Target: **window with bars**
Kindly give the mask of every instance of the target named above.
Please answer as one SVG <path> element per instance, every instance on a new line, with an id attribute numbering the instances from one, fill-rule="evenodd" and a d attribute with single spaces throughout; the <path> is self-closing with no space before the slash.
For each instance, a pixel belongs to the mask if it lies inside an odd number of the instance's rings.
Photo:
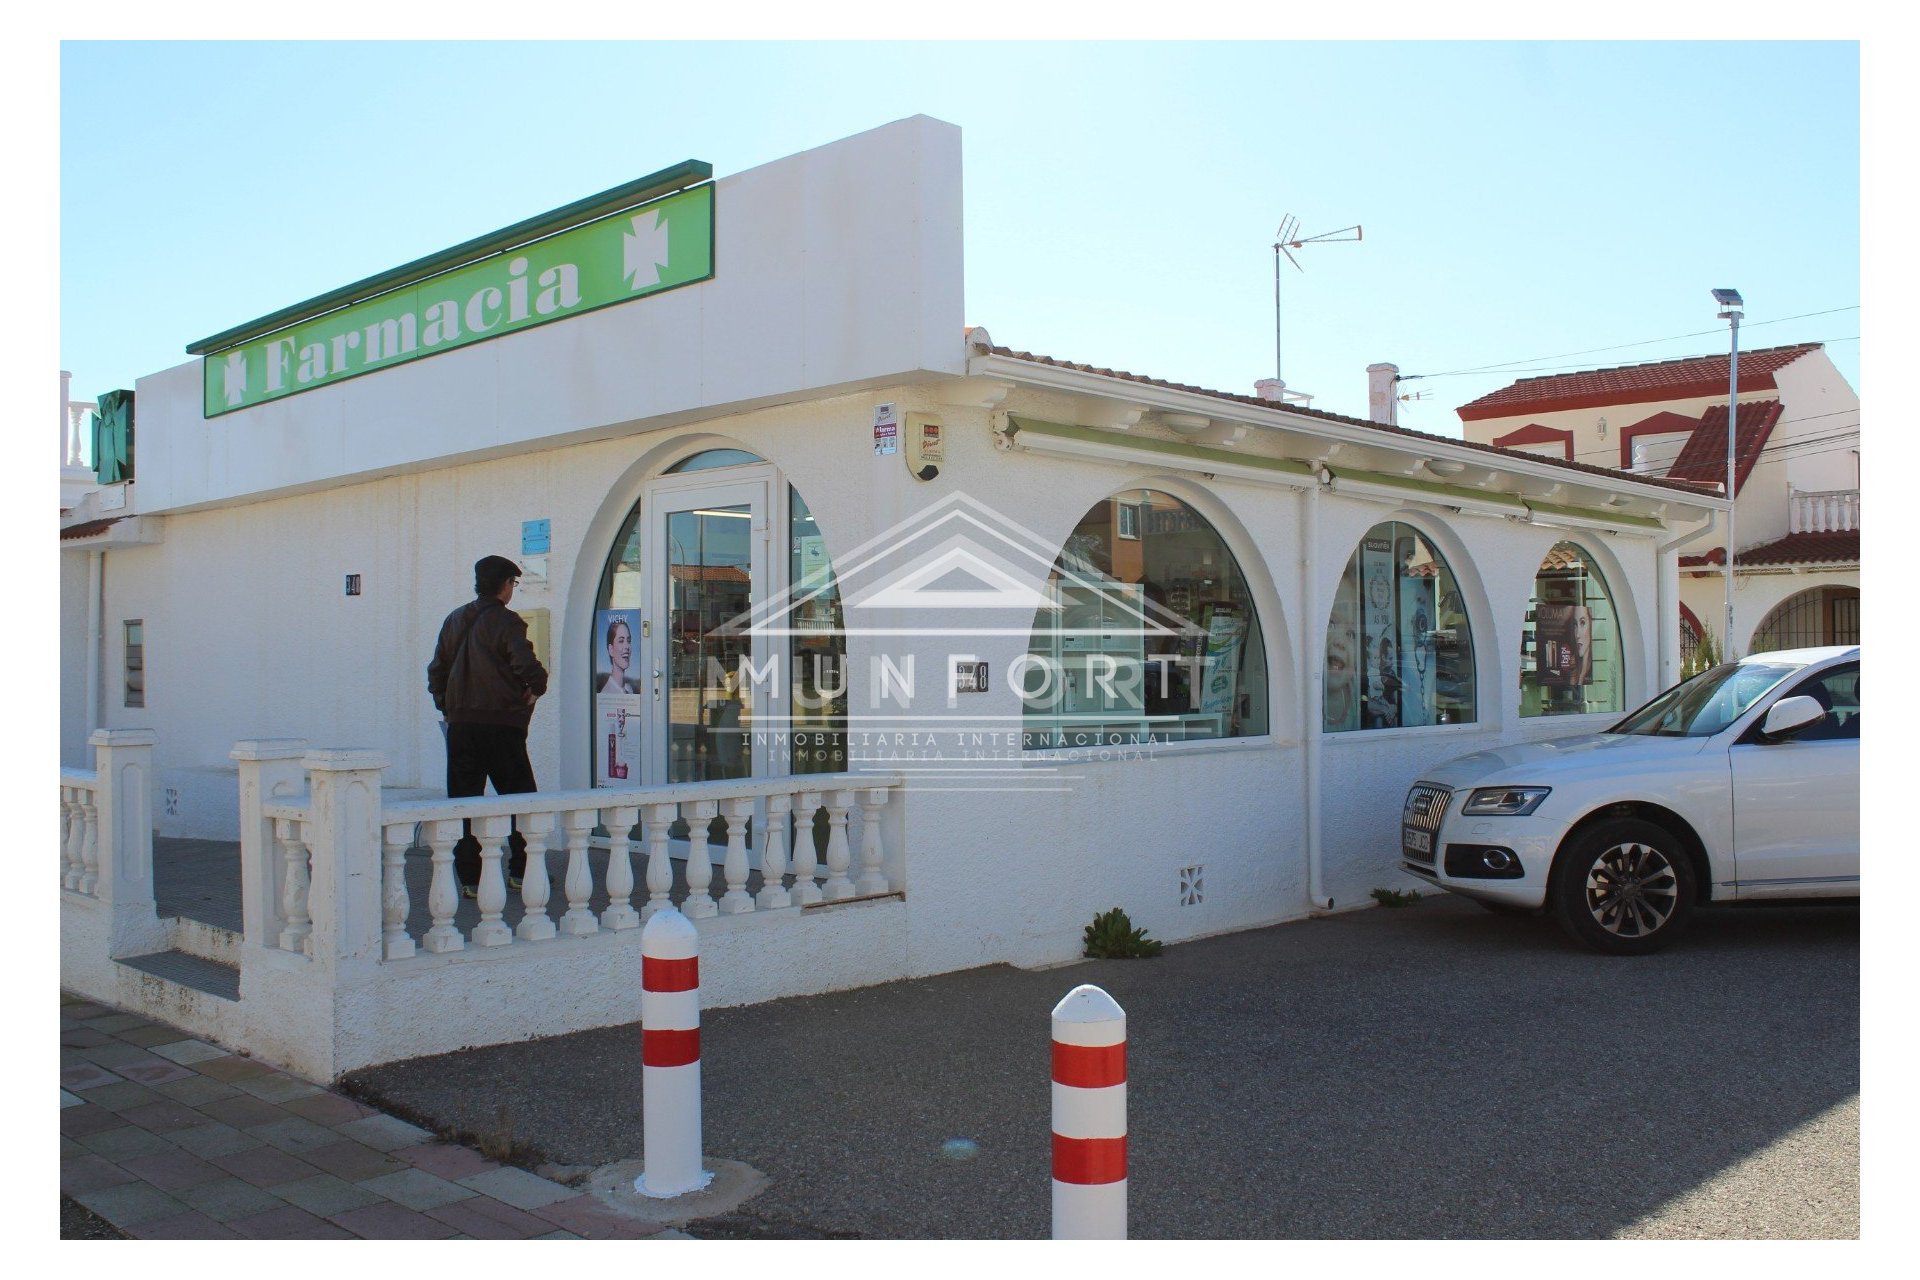
<path id="1" fill-rule="evenodd" d="M 1749 652 L 1762 652 L 1831 645 L 1860 644 L 1859 590 L 1845 587 L 1817 587 L 1797 593 L 1774 608 L 1755 631 Z"/>

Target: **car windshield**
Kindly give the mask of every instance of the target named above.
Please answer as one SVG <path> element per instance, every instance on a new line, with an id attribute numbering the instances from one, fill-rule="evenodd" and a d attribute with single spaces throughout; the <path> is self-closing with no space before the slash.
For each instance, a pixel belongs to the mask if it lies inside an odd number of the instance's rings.
<path id="1" fill-rule="evenodd" d="M 1717 665 L 1670 689 L 1609 729 L 1608 733 L 1682 737 L 1711 736 L 1726 728 L 1776 685 L 1803 668 L 1796 663 L 1748 662 Z"/>

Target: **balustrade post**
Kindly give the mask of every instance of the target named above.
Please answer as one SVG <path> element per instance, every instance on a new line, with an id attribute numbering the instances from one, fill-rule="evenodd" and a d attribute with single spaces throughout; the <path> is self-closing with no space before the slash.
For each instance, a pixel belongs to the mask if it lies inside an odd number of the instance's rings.
<path id="1" fill-rule="evenodd" d="M 763 886 L 757 898 L 760 909 L 775 909 L 789 907 L 794 902 L 784 884 L 787 861 L 785 849 L 792 806 L 792 796 L 788 794 L 773 794 L 766 797 L 766 820 L 761 835 L 761 851 Z"/>
<path id="2" fill-rule="evenodd" d="M 639 927 L 641 919 L 631 902 L 635 884 L 631 852 L 631 831 L 639 819 L 639 809 L 631 805 L 601 811 L 609 834 L 609 854 L 606 881 L 609 903 L 601 917 L 601 926 L 611 931 L 620 931 Z"/>
<path id="3" fill-rule="evenodd" d="M 381 782 L 387 759 L 378 751 L 352 748 L 310 750 L 304 758 L 309 784 L 308 818 L 302 833 L 310 854 L 311 882 L 308 894 L 308 914 L 311 926 L 306 942 L 307 952 L 324 968 L 335 971 L 348 964 L 369 976 L 382 955 L 384 910 L 382 882 L 383 836 Z"/>
<path id="4" fill-rule="evenodd" d="M 822 804 L 822 792 L 811 791 L 800 793 L 798 806 L 794 811 L 793 852 L 792 863 L 795 880 L 790 898 L 796 905 L 805 906 L 823 901 L 822 891 L 816 879 L 819 867 L 814 836 L 814 819 Z"/>
<path id="5" fill-rule="evenodd" d="M 453 922 L 461 898 L 454 866 L 453 849 L 462 837 L 463 825 L 459 819 L 433 821 L 429 826 L 428 839 L 431 852 L 432 873 L 428 901 L 432 924 L 420 943 L 427 952 L 436 954 L 462 950 L 466 943 Z"/>
<path id="6" fill-rule="evenodd" d="M 643 912 L 643 920 L 649 920 L 660 911 L 671 907 L 672 871 L 670 857 L 670 828 L 677 815 L 677 807 L 673 804 L 658 804 L 648 806 L 645 831 L 648 847 L 645 877 L 649 898 Z"/>
<path id="7" fill-rule="evenodd" d="M 687 866 L 688 895 L 681 910 L 690 920 L 717 916 L 718 909 L 710 894 L 712 867 L 708 844 L 708 829 L 719 808 L 715 801 L 696 801 L 686 806 L 689 832 Z"/>
<path id="8" fill-rule="evenodd" d="M 413 842 L 414 823 L 395 823 L 385 827 L 383 874 L 383 924 L 382 957 L 387 960 L 405 959 L 415 955 L 415 946 L 406 929 L 410 900 L 405 877 L 405 854 Z"/>
<path id="9" fill-rule="evenodd" d="M 598 821 L 598 811 L 594 809 L 569 811 L 565 816 L 568 853 L 567 871 L 564 886 L 569 907 L 559 924 L 559 931 L 570 936 L 587 936 L 598 932 L 600 927 L 591 910 L 593 884 L 590 857 L 591 832 Z M 609 866 L 611 875 L 611 849 Z"/>
<path id="10" fill-rule="evenodd" d="M 96 790 L 82 793 L 80 801 L 83 826 L 81 842 L 82 867 L 77 888 L 81 894 L 91 896 L 96 893 L 99 877 L 99 856 Z"/>
<path id="11" fill-rule="evenodd" d="M 477 902 L 480 918 L 471 934 L 471 943 L 477 947 L 491 947 L 511 944 L 514 935 L 501 918 L 508 897 L 502 863 L 509 853 L 508 839 L 513 830 L 512 817 L 503 815 L 473 819 L 471 824 L 475 837 L 479 842 L 482 868 L 477 889 Z"/>
<path id="12" fill-rule="evenodd" d="M 746 887 L 750 872 L 746 838 L 748 823 L 755 809 L 755 802 L 751 797 L 726 800 L 722 806 L 728 825 L 727 843 L 723 866 L 725 889 L 718 907 L 722 913 L 735 914 L 754 911 L 755 901 L 747 892 Z"/>
<path id="13" fill-rule="evenodd" d="M 275 820 L 276 840 L 282 860 L 280 914 L 284 924 L 276 940 L 281 950 L 310 954 L 306 941 L 311 931 L 309 912 L 310 879 L 309 856 L 299 821 L 287 818 Z"/>
<path id="14" fill-rule="evenodd" d="M 886 789 L 873 788 L 859 792 L 862 818 L 861 829 L 860 872 L 855 886 L 858 893 L 863 895 L 887 893 L 891 887 L 885 873 L 880 824 L 889 793 Z"/>
<path id="15" fill-rule="evenodd" d="M 841 900 L 855 896 L 855 887 L 846 875 L 850 862 L 850 851 L 847 830 L 847 815 L 854 802 L 855 792 L 848 790 L 837 790 L 827 794 L 826 806 L 829 817 L 829 835 L 826 853 L 828 876 L 823 892 L 827 900 Z"/>
<path id="16" fill-rule="evenodd" d="M 136 955 L 166 949 L 166 932 L 155 911 L 152 870 L 152 758 L 155 733 L 146 729 L 99 729 L 88 738 L 94 748 L 96 781 L 95 804 L 98 851 L 92 895 L 109 905 L 112 956 Z"/>
<path id="17" fill-rule="evenodd" d="M 546 911 L 552 889 L 547 865 L 547 838 L 553 827 L 553 814 L 544 812 L 517 815 L 518 830 L 526 842 L 527 854 L 522 887 L 523 917 L 516 930 L 518 938 L 529 941 L 547 940 L 556 937 L 557 927 Z"/>
<path id="18" fill-rule="evenodd" d="M 60 790 L 62 810 L 62 835 L 61 846 L 62 864 L 61 887 L 69 891 L 76 890 L 85 867 L 80 845 L 84 839 L 85 819 L 79 798 L 80 788 L 63 785 Z"/>
<path id="19" fill-rule="evenodd" d="M 302 761 L 309 745 L 303 739 L 254 739 L 237 741 L 228 755 L 237 765 L 240 839 L 243 936 L 248 947 L 276 947 L 283 922 L 280 912 L 281 876 L 284 860 L 272 820 L 263 816 L 263 806 L 277 799 L 291 798 L 305 789 L 306 777 Z"/>

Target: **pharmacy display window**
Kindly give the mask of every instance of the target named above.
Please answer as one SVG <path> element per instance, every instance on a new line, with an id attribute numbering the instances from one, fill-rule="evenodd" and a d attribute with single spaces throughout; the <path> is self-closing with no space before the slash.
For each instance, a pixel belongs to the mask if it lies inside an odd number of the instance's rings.
<path id="1" fill-rule="evenodd" d="M 1323 729 L 1338 732 L 1469 722 L 1476 719 L 1475 668 L 1472 636 L 1459 584 L 1443 556 L 1419 530 L 1400 521 L 1374 525 L 1355 550 L 1337 586 L 1329 619 L 1324 657 Z"/>
<path id="2" fill-rule="evenodd" d="M 1014 682 L 1024 701 L 1024 745 L 1031 750 L 1159 743 L 1262 735 L 1268 732 L 1267 665 L 1263 633 L 1247 580 L 1224 540 L 1203 517 L 1179 499 L 1158 490 L 1129 490 L 1096 503 L 1076 525 L 1048 577 L 1046 603 L 1037 611 L 1028 651 L 1017 664 Z"/>
<path id="3" fill-rule="evenodd" d="M 1588 554 L 1573 542 L 1555 544 L 1539 567 L 1523 628 L 1520 661 L 1521 715 L 1527 717 L 1623 711 L 1623 650 L 1616 610 L 1603 575 Z"/>

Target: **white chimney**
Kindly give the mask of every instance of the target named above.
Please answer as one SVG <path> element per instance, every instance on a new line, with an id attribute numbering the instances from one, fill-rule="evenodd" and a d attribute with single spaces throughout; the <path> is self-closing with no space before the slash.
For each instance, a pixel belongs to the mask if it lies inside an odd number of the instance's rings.
<path id="1" fill-rule="evenodd" d="M 1281 403 L 1285 401 L 1285 382 L 1276 378 L 1262 378 L 1255 381 L 1255 394 L 1262 399 L 1276 403 Z"/>
<path id="2" fill-rule="evenodd" d="M 1367 367 L 1369 393 L 1368 417 L 1372 421 L 1392 426 L 1397 424 L 1397 381 L 1399 370 L 1397 365 L 1390 363 L 1375 363 Z"/>

